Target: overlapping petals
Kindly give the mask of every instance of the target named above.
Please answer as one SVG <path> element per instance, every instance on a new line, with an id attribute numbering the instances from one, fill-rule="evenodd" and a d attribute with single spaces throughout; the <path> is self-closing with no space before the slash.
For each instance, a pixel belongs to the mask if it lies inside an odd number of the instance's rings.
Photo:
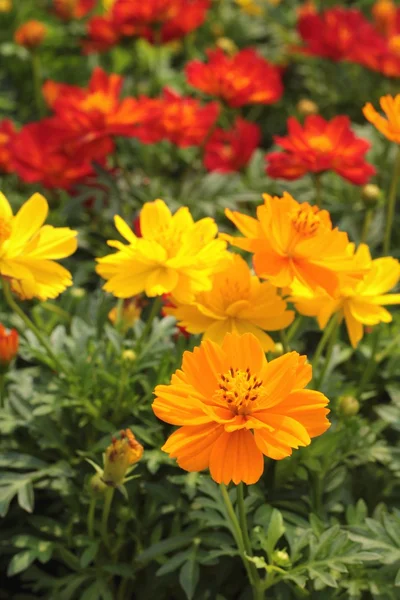
<path id="1" fill-rule="evenodd" d="M 204 162 L 205 167 L 210 171 L 216 171 L 225 173 L 238 171 L 247 165 L 260 142 L 261 136 L 260 128 L 254 124 L 239 118 L 236 120 L 233 128 L 229 130 L 218 128 L 212 134 L 205 147 Z"/>
<path id="2" fill-rule="evenodd" d="M 381 97 L 380 104 L 382 110 L 385 114 L 386 118 L 377 112 L 370 102 L 366 104 L 363 109 L 364 116 L 388 139 L 396 143 L 400 143 L 400 94 L 397 94 L 395 97 L 388 95 Z"/>

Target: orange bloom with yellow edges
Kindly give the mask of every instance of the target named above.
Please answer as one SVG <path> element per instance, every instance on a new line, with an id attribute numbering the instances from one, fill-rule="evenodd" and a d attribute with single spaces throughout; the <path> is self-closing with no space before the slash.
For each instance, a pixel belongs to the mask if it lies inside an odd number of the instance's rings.
<path id="1" fill-rule="evenodd" d="M 15 32 L 14 37 L 15 42 L 19 45 L 31 50 L 36 48 L 41 45 L 43 41 L 46 36 L 46 28 L 44 24 L 39 21 L 35 20 L 30 20 L 21 25 Z"/>
<path id="2" fill-rule="evenodd" d="M 385 118 L 375 110 L 371 103 L 368 103 L 364 106 L 363 111 L 365 117 L 370 122 L 388 139 L 396 143 L 400 143 L 400 93 L 395 96 L 387 95 L 380 98 L 380 105 L 387 118 Z"/>
<path id="3" fill-rule="evenodd" d="M 187 207 L 181 207 L 173 216 L 163 200 L 145 203 L 140 214 L 140 227 L 141 237 L 137 237 L 129 226 L 118 216 L 114 217 L 116 228 L 128 243 L 127 245 L 115 240 L 108 241 L 108 245 L 117 249 L 116 253 L 98 259 L 97 273 L 108 281 L 103 288 L 121 298 L 127 298 L 143 292 L 150 297 L 171 293 L 176 301 L 191 302 L 197 292 L 211 289 L 211 278 L 214 273 L 223 269 L 229 257 L 225 242 L 215 238 L 218 230 L 213 218 L 205 218 L 195 223 Z"/>
<path id="4" fill-rule="evenodd" d="M 343 272 L 359 279 L 363 273 L 354 263 L 353 257 L 348 252 L 349 239 L 346 233 L 333 229 L 329 213 L 307 203 L 300 203 L 287 193 L 281 198 L 263 194 L 264 204 L 257 208 L 257 219 L 226 209 L 225 214 L 236 226 L 245 237 L 237 238 L 224 234 L 223 238 L 238 247 L 254 253 L 253 262 L 258 277 L 269 279 L 272 284 L 278 287 L 288 287 L 295 278 L 311 289 L 321 287 L 330 294 L 334 294 L 339 284 L 338 273 Z"/>
<path id="5" fill-rule="evenodd" d="M 291 455 L 293 448 L 309 445 L 312 438 L 325 432 L 331 426 L 326 417 L 328 400 L 322 393 L 304 388 L 311 379 L 312 367 L 306 363 L 306 357 L 292 351 L 268 363 L 259 341 L 251 334 L 239 335 L 227 334 L 221 347 L 208 339 L 192 352 L 184 352 L 182 369 L 175 372 L 169 385 L 158 385 L 155 390 L 156 398 L 152 406 L 157 417 L 170 424 L 181 426 L 169 438 L 161 449 L 176 459 L 180 467 L 188 471 L 200 471 L 209 467 L 211 476 L 217 483 L 256 483 L 262 475 L 264 467 L 263 455 L 279 460 Z"/>
<path id="6" fill-rule="evenodd" d="M 226 333 L 252 333 L 259 341 L 264 351 L 274 350 L 275 344 L 271 337 L 263 330 L 274 331 L 286 328 L 293 320 L 293 311 L 286 310 L 286 302 L 277 294 L 277 289 L 268 282 L 260 282 L 257 276 L 252 275 L 247 263 L 238 255 L 232 255 L 232 259 L 224 271 L 213 276 L 212 290 L 199 293 L 192 304 L 179 304 L 175 307 L 168 307 L 164 309 L 165 314 L 173 315 L 178 321 L 178 325 L 193 334 L 203 333 L 203 339 L 209 339 L 221 345 Z"/>
<path id="7" fill-rule="evenodd" d="M 362 339 L 364 331 L 364 326 L 374 326 L 382 322 L 387 323 L 392 322 L 392 315 L 383 306 L 388 305 L 400 304 L 400 294 L 388 294 L 386 293 L 396 286 L 400 278 L 400 266 L 399 261 L 391 257 L 387 257 L 376 259 L 371 262 L 371 256 L 367 245 L 361 244 L 354 255 L 360 263 L 371 265 L 363 280 L 357 283 L 352 282 L 345 278 L 341 278 L 339 290 L 334 298 L 330 297 L 320 289 L 314 292 L 297 282 L 292 285 L 290 299 L 301 314 L 316 317 L 320 328 L 324 329 L 332 315 L 339 312 L 340 320 L 344 318 L 352 347 L 355 348 Z"/>

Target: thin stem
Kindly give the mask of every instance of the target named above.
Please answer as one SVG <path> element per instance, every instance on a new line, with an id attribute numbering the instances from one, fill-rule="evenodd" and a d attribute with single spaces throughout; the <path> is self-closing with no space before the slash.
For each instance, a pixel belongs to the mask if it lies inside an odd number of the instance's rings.
<path id="1" fill-rule="evenodd" d="M 247 556 L 252 556 L 252 551 L 248 528 L 247 520 L 244 502 L 244 493 L 243 484 L 241 481 L 236 488 L 237 492 L 237 500 L 239 515 L 239 522 L 243 539 L 245 549 Z M 254 600 L 257 600 L 263 598 L 263 593 L 261 587 L 261 581 L 256 567 L 254 563 L 250 563 L 250 569 L 252 574 L 253 584 L 253 590 Z"/>
<path id="2" fill-rule="evenodd" d="M 299 328 L 303 321 L 303 315 L 298 314 L 291 325 L 287 331 L 286 335 L 286 339 L 288 343 L 288 345 L 297 332 Z"/>
<path id="3" fill-rule="evenodd" d="M 58 370 L 65 373 L 65 369 L 51 348 L 51 346 L 36 326 L 16 303 L 12 294 L 9 282 L 3 279 L 2 284 L 4 297 L 8 305 L 14 313 L 15 313 L 19 316 L 26 326 L 29 329 L 33 332 L 42 345 L 46 350 L 50 358 L 54 363 Z"/>
<path id="4" fill-rule="evenodd" d="M 290 349 L 288 341 L 286 334 L 283 330 L 280 330 L 279 333 L 282 345 L 285 353 L 291 352 L 290 351 Z"/>
<path id="5" fill-rule="evenodd" d="M 0 408 L 4 408 L 5 389 L 5 380 L 6 376 L 5 373 L 0 373 Z"/>
<path id="6" fill-rule="evenodd" d="M 327 326 L 326 326 L 315 351 L 312 362 L 312 366 L 313 374 L 315 373 L 320 358 L 330 337 L 332 329 L 334 328 L 337 315 L 335 315 L 330 321 Z"/>
<path id="7" fill-rule="evenodd" d="M 324 363 L 318 378 L 316 378 L 314 386 L 318 389 L 320 388 L 322 384 L 327 370 L 331 359 L 333 350 L 337 337 L 339 322 L 338 313 L 332 319 L 332 325 L 328 344 L 325 358 Z"/>
<path id="8" fill-rule="evenodd" d="M 360 382 L 357 393 L 357 395 L 359 398 L 366 386 L 374 374 L 378 364 L 376 354 L 378 348 L 380 328 L 376 328 L 372 334 L 373 338 L 371 350 L 371 354 L 368 361 Z"/>
<path id="9" fill-rule="evenodd" d="M 400 175 L 400 145 L 397 150 L 397 154 L 395 160 L 393 173 L 392 180 L 389 193 L 387 210 L 387 214 L 385 231 L 383 247 L 383 254 L 388 256 L 390 249 L 390 245 L 393 222 L 395 212 L 396 196 L 398 182 Z"/>
<path id="10" fill-rule="evenodd" d="M 368 210 L 367 208 L 365 215 L 361 234 L 360 243 L 362 243 L 366 242 L 370 227 L 374 212 L 374 210 L 370 208 Z"/>
<path id="11" fill-rule="evenodd" d="M 34 92 L 35 100 L 37 109 L 40 117 L 44 116 L 45 110 L 43 101 L 42 90 L 42 86 L 41 67 L 40 58 L 38 53 L 34 51 L 32 54 L 32 72 Z"/>
<path id="12" fill-rule="evenodd" d="M 105 493 L 103 509 L 101 523 L 101 534 L 103 539 L 106 546 L 108 546 L 108 520 L 111 506 L 114 494 L 114 488 L 109 486 Z"/>
<path id="13" fill-rule="evenodd" d="M 155 317 L 159 312 L 162 305 L 162 297 L 157 297 L 153 302 L 150 313 L 148 317 L 147 321 L 141 335 L 140 336 L 137 343 L 138 350 L 142 345 L 150 331 Z"/>
<path id="14" fill-rule="evenodd" d="M 322 203 L 322 190 L 321 173 L 318 173 L 313 176 L 315 191 L 315 202 L 316 206 L 320 208 Z"/>
<path id="15" fill-rule="evenodd" d="M 96 505 L 96 499 L 94 495 L 92 495 L 89 506 L 88 510 L 87 523 L 87 528 L 89 537 L 93 537 L 94 535 L 94 521 Z"/>

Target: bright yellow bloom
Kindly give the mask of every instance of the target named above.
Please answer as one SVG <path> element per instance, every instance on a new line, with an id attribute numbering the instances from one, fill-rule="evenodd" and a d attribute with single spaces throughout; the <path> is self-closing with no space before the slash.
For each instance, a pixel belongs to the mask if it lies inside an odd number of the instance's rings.
<path id="1" fill-rule="evenodd" d="M 367 103 L 363 109 L 364 116 L 388 139 L 396 143 L 400 143 L 400 94 L 397 94 L 395 97 L 387 95 L 380 98 L 380 106 L 387 117 L 386 119 L 375 110 L 371 103 Z"/>
<path id="2" fill-rule="evenodd" d="M 209 339 L 221 345 L 226 333 L 253 333 L 260 343 L 264 351 L 274 350 L 275 343 L 263 330 L 275 331 L 287 327 L 293 320 L 294 316 L 293 311 L 286 310 L 286 303 L 278 294 L 276 288 L 267 282 L 260 282 L 257 276 L 252 275 L 247 263 L 238 255 L 232 255 L 232 259 L 224 271 L 214 275 L 211 290 L 199 293 L 192 304 L 179 304 L 175 307 L 168 307 L 164 309 L 165 313 L 176 317 L 179 326 L 185 328 L 190 334 L 204 333 L 203 339 Z"/>
<path id="3" fill-rule="evenodd" d="M 400 304 L 400 294 L 385 294 L 398 283 L 400 276 L 400 266 L 399 261 L 391 257 L 384 257 L 372 261 L 369 271 L 361 282 L 351 285 L 350 280 L 342 278 L 338 293 L 333 299 L 322 290 L 314 292 L 296 281 L 291 287 L 292 292 L 290 300 L 295 303 L 296 309 L 302 314 L 309 316 L 315 316 L 321 329 L 325 328 L 329 320 L 334 313 L 339 312 L 341 318 L 344 318 L 351 343 L 354 349 L 363 337 L 364 326 L 374 326 L 381 322 L 388 323 L 392 321 L 392 315 L 382 306 L 387 305 Z M 361 244 L 356 253 L 356 258 L 367 263 L 372 259 L 367 245 Z"/>
<path id="4" fill-rule="evenodd" d="M 11 280 L 11 288 L 23 299 L 37 298 L 43 300 L 56 297 L 72 284 L 71 273 L 53 260 L 69 256 L 76 250 L 77 244 L 76 236 L 77 232 L 67 228 L 55 228 L 49 225 L 44 225 L 48 212 L 48 205 L 46 199 L 39 194 L 35 194 L 23 205 L 15 216 L 5 196 L 0 193 L 0 275 Z"/>
<path id="5" fill-rule="evenodd" d="M 135 464 L 141 459 L 144 450 L 142 445 L 138 442 L 130 429 L 120 431 L 120 439 L 113 438 L 112 443 L 106 450 L 104 457 L 104 472 L 102 478 L 105 483 L 110 486 L 116 487 L 122 484 L 129 468 Z"/>
<path id="6" fill-rule="evenodd" d="M 119 216 L 115 216 L 115 225 L 120 234 L 128 241 L 128 245 L 115 241 L 108 241 L 109 245 L 117 249 L 115 254 L 98 259 L 99 264 L 96 269 L 100 276 L 108 280 L 104 287 L 106 291 L 113 293 L 116 297 L 127 298 L 143 292 L 150 297 L 171 293 L 176 301 L 187 303 L 193 301 L 195 294 L 201 291 L 208 290 L 212 287 L 211 278 L 214 273 L 222 269 L 229 257 L 225 242 L 215 238 L 218 230 L 213 218 L 205 218 L 195 223 L 188 208 L 183 206 L 172 216 L 170 210 L 161 199 L 144 204 L 140 216 L 140 229 L 142 237 L 138 238 L 127 224 Z"/>

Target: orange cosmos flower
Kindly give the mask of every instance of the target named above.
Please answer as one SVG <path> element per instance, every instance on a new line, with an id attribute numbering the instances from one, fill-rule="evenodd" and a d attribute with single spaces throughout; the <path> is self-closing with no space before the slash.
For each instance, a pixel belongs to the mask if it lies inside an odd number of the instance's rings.
<path id="1" fill-rule="evenodd" d="M 232 107 L 238 107 L 248 104 L 271 104 L 278 101 L 282 97 L 283 87 L 279 69 L 272 65 L 252 48 L 248 48 L 240 51 L 232 57 L 227 55 L 220 49 L 207 51 L 208 63 L 203 63 L 197 59 L 186 64 L 186 76 L 189 83 L 194 87 L 212 96 L 220 98 Z"/>
<path id="2" fill-rule="evenodd" d="M 377 28 L 385 37 L 391 34 L 395 23 L 397 10 L 395 5 L 392 0 L 377 0 L 372 8 L 372 15 L 376 24 Z"/>
<path id="3" fill-rule="evenodd" d="M 204 158 L 203 161 L 207 170 L 225 173 L 238 171 L 247 165 L 260 142 L 261 136 L 260 128 L 256 125 L 239 118 L 237 118 L 232 129 L 226 130 L 219 128 L 215 129 L 205 146 Z"/>
<path id="4" fill-rule="evenodd" d="M 380 99 L 380 105 L 387 118 L 386 119 L 375 110 L 371 103 L 367 103 L 363 109 L 364 116 L 388 139 L 396 143 L 400 143 L 400 93 L 394 97 L 389 95 L 383 96 Z"/>
<path id="5" fill-rule="evenodd" d="M 26 22 L 22 25 L 16 30 L 14 35 L 14 39 L 17 44 L 22 46 L 28 49 L 32 50 L 36 48 L 41 45 L 46 35 L 46 28 L 44 24 L 39 21 L 35 20 L 31 20 Z"/>
<path id="6" fill-rule="evenodd" d="M 298 282 L 292 283 L 290 300 L 295 303 L 296 309 L 302 314 L 316 317 L 320 328 L 324 329 L 333 314 L 339 312 L 340 318 L 344 318 L 351 344 L 355 348 L 363 337 L 364 326 L 374 326 L 381 322 L 388 323 L 392 321 L 392 315 L 385 309 L 384 305 L 400 304 L 400 294 L 387 294 L 392 288 L 396 286 L 400 278 L 400 266 L 399 261 L 391 257 L 385 257 L 371 261 L 371 256 L 367 246 L 361 243 L 355 255 L 356 259 L 366 265 L 370 265 L 369 269 L 363 280 L 357 283 L 341 277 L 339 288 L 334 298 L 330 297 L 321 289 L 314 291 L 306 288 Z"/>
<path id="7" fill-rule="evenodd" d="M 0 371 L 2 367 L 3 368 L 8 367 L 9 363 L 14 359 L 18 352 L 19 344 L 19 339 L 18 332 L 14 329 L 7 331 L 5 327 L 0 323 Z"/>
<path id="8" fill-rule="evenodd" d="M 0 173 L 9 173 L 13 172 L 12 160 L 11 143 L 17 134 L 15 127 L 12 121 L 8 119 L 0 120 Z"/>
<path id="9" fill-rule="evenodd" d="M 155 390 L 156 398 L 152 406 L 157 417 L 170 424 L 181 426 L 169 438 L 162 448 L 171 458 L 176 458 L 180 467 L 188 471 L 200 471 L 209 467 L 211 476 L 217 483 L 256 483 L 262 475 L 264 467 L 263 455 L 279 460 L 291 455 L 293 448 L 310 445 L 311 438 L 326 432 L 330 425 L 326 417 L 328 400 L 322 393 L 304 388 L 311 379 L 312 367 L 306 363 L 306 357 L 292 351 L 268 363 L 257 339 L 251 334 L 227 334 L 221 346 L 209 341 L 203 341 L 200 347 L 184 353 L 182 367 L 172 377 L 170 385 L 158 385 Z"/>
<path id="10" fill-rule="evenodd" d="M 245 237 L 237 238 L 224 234 L 223 238 L 238 247 L 254 253 L 253 263 L 257 276 L 269 279 L 274 286 L 283 287 L 290 285 L 295 277 L 309 288 L 323 287 L 330 295 L 334 294 L 339 283 L 338 272 L 345 272 L 359 278 L 363 273 L 354 263 L 353 257 L 348 252 L 349 239 L 346 233 L 332 228 L 329 213 L 307 203 L 300 203 L 287 193 L 281 198 L 263 195 L 264 205 L 257 207 L 257 219 L 226 209 L 225 214 L 237 227 Z"/>
<path id="11" fill-rule="evenodd" d="M 274 331 L 285 328 L 293 321 L 294 313 L 286 310 L 286 303 L 278 294 L 276 288 L 267 282 L 260 282 L 257 276 L 252 275 L 246 262 L 238 255 L 232 255 L 231 259 L 224 270 L 213 277 L 211 290 L 198 294 L 192 304 L 177 303 L 175 307 L 164 308 L 164 312 L 175 317 L 178 321 L 178 325 L 193 334 L 204 333 L 203 339 L 209 339 L 218 343 L 222 343 L 226 333 L 254 333 L 265 352 L 274 349 L 275 343 L 270 336 L 263 330 Z"/>
<path id="12" fill-rule="evenodd" d="M 288 135 L 284 137 L 275 136 L 274 141 L 283 148 L 285 152 L 272 152 L 265 157 L 268 164 L 266 171 L 270 177 L 292 180 L 302 177 L 307 173 L 322 173 L 328 170 L 332 170 L 345 179 L 357 185 L 364 185 L 375 172 L 375 168 L 366 162 L 365 155 L 370 147 L 368 142 L 356 136 L 350 129 L 350 119 L 346 116 L 339 116 L 328 121 L 317 115 L 307 116 L 303 126 L 294 118 L 288 118 Z"/>
<path id="13" fill-rule="evenodd" d="M 73 19 L 80 19 L 88 14 L 92 10 L 96 7 L 96 0 L 53 0 L 53 5 L 55 13 L 59 18 L 67 21 Z"/>

